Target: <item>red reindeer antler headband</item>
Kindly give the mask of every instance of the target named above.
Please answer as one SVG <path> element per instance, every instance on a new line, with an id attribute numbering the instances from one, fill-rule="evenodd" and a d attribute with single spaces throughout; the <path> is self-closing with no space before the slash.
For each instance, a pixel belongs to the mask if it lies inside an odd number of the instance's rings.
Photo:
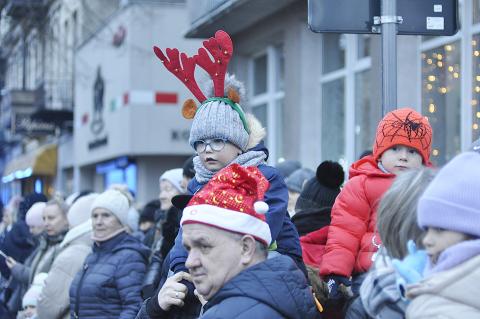
<path id="1" fill-rule="evenodd" d="M 188 57 L 185 53 L 179 53 L 178 49 L 166 49 L 166 57 L 160 48 L 154 46 L 154 52 L 168 70 L 176 76 L 192 93 L 201 104 L 208 100 L 199 87 L 194 76 L 195 70 L 195 66 L 198 65 L 206 71 L 212 79 L 214 86 L 214 97 L 224 97 L 224 93 L 225 77 L 228 65 L 233 53 L 233 44 L 229 35 L 224 30 L 220 30 L 215 33 L 215 36 L 203 42 L 204 48 L 198 48 L 198 54 L 192 57 Z M 194 117 L 197 109 L 196 103 L 192 99 L 188 99 L 184 104 L 182 110 L 183 116 L 190 119 Z M 239 98 L 237 92 L 232 91 L 227 96 L 235 103 L 239 103 Z M 211 56 L 207 53 L 207 49 Z"/>

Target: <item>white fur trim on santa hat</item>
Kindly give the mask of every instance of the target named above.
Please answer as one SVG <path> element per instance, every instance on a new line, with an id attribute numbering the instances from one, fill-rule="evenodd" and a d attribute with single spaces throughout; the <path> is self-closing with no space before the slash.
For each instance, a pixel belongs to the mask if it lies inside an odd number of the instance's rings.
<path id="1" fill-rule="evenodd" d="M 99 195 L 94 201 L 91 208 L 92 213 L 96 208 L 103 208 L 109 211 L 117 217 L 120 222 L 123 226 L 127 226 L 128 222 L 129 202 L 126 196 L 122 192 L 113 189 L 109 189 Z"/>
<path id="2" fill-rule="evenodd" d="M 232 232 L 251 235 L 267 245 L 270 245 L 272 239 L 270 229 L 266 222 L 254 216 L 248 214 L 211 205 L 203 204 L 199 205 L 188 206 L 184 209 L 181 221 L 181 225 L 192 223 L 198 223 L 207 225 Z"/>

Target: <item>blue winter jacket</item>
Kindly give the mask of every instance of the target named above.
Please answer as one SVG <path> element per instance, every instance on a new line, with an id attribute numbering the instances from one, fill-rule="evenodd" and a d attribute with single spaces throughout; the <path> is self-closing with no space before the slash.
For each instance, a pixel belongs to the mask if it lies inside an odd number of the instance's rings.
<path id="1" fill-rule="evenodd" d="M 288 255 L 298 262 L 302 261 L 302 253 L 298 233 L 287 212 L 288 200 L 288 190 L 283 178 L 276 168 L 266 165 L 260 164 L 258 168 L 269 182 L 270 186 L 265 195 L 264 201 L 269 205 L 269 210 L 266 214 L 266 219 L 271 231 L 272 240 L 276 242 L 278 252 L 283 255 Z M 171 257 L 170 268 L 176 273 L 180 271 L 187 271 L 184 265 L 188 255 L 182 243 L 182 230 L 181 228 L 175 240 L 175 244 L 170 253 Z M 194 194 L 202 188 L 205 184 L 200 184 L 195 178 L 190 181 L 188 188 L 189 193 Z M 261 150 L 267 152 L 263 146 L 260 145 L 253 150 Z"/>
<path id="2" fill-rule="evenodd" d="M 234 319 L 274 319 L 278 318 L 299 319 L 306 319 L 319 318 L 320 315 L 316 308 L 311 290 L 303 274 L 291 259 L 285 256 L 279 256 L 265 261 L 261 263 L 246 269 L 226 283 L 211 299 L 204 307 L 202 319 Z"/>
<path id="3" fill-rule="evenodd" d="M 75 277 L 70 288 L 70 308 L 71 318 L 85 318 L 106 319 L 112 318 L 133 319 L 142 305 L 141 291 L 142 281 L 145 274 L 149 251 L 140 241 L 124 232 L 107 241 L 93 245 L 93 252 L 86 258 L 83 269 Z"/>

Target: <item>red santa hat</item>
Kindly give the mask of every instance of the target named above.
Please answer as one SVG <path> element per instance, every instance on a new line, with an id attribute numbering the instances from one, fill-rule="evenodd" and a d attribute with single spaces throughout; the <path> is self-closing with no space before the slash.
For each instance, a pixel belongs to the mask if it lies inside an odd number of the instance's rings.
<path id="1" fill-rule="evenodd" d="M 265 218 L 265 214 L 268 210 L 268 205 L 263 201 L 264 195 L 269 187 L 269 182 L 256 167 L 243 167 L 237 164 L 232 164 L 220 171 L 210 180 L 208 184 L 194 195 L 184 209 L 181 221 L 181 225 L 197 223 L 214 227 L 231 232 L 241 234 L 247 234 L 252 236 L 259 241 L 269 246 L 272 239 L 270 229 Z"/>

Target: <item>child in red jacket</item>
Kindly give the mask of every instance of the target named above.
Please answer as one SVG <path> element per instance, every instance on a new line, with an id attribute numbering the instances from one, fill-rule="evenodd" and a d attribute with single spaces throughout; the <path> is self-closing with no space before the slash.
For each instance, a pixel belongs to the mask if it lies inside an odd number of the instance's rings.
<path id="1" fill-rule="evenodd" d="M 338 289 L 340 284 L 350 285 L 352 276 L 352 293 L 357 294 L 365 273 L 370 267 L 381 242 L 375 228 L 377 207 L 382 196 L 389 187 L 397 174 L 409 169 L 419 168 L 423 165 L 430 166 L 430 155 L 432 136 L 432 129 L 427 119 L 413 109 L 403 108 L 388 113 L 379 123 L 373 148 L 373 155 L 366 156 L 352 164 L 349 173 L 349 180 L 345 185 L 336 200 L 332 210 L 331 222 L 328 233 L 328 239 L 320 269 L 320 275 L 327 281 L 329 289 L 329 298 L 334 299 L 342 298 Z"/>

